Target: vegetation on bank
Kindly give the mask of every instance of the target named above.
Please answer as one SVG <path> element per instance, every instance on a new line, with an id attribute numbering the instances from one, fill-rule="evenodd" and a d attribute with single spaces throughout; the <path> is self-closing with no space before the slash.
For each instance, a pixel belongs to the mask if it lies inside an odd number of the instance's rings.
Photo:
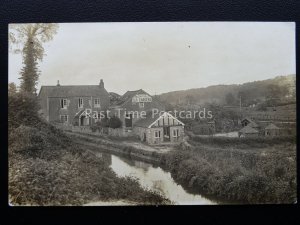
<path id="1" fill-rule="evenodd" d="M 251 149 L 256 148 L 264 148 L 271 147 L 275 145 L 285 144 L 290 145 L 296 145 L 296 137 L 294 136 L 279 136 L 275 138 L 271 137 L 263 137 L 265 136 L 241 138 L 237 137 L 216 137 L 212 136 L 208 137 L 195 136 L 191 136 L 189 142 L 197 146 L 199 144 L 212 146 L 224 148 L 230 148 L 249 149 L 251 152 Z"/>
<path id="2" fill-rule="evenodd" d="M 197 192 L 204 195 L 211 196 L 226 202 L 235 203 L 248 203 L 252 204 L 267 203 L 295 203 L 297 198 L 296 193 L 297 189 L 296 174 L 296 147 L 295 142 L 284 138 L 278 140 L 242 139 L 246 142 L 242 144 L 231 138 L 217 138 L 213 139 L 205 138 L 194 141 L 190 141 L 188 147 L 182 146 L 175 151 L 167 153 L 162 159 L 162 162 L 171 173 L 174 179 L 180 183 L 184 184 L 188 187 L 192 187 Z"/>
<path id="3" fill-rule="evenodd" d="M 124 200 L 141 204 L 161 204 L 170 203 L 167 199 L 156 193 L 141 188 L 137 181 L 127 178 L 119 178 L 111 169 L 105 159 L 97 157 L 86 149 L 82 149 L 61 131 L 41 120 L 37 114 L 35 97 L 31 95 L 27 95 L 23 93 L 15 93 L 9 95 L 9 184 L 9 195 L 10 203 L 15 205 L 81 205 L 89 202 L 98 201 L 105 201 Z"/>

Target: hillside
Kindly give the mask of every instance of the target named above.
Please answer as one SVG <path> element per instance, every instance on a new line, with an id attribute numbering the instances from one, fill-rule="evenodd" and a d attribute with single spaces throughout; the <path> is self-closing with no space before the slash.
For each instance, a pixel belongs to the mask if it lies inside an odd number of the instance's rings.
<path id="1" fill-rule="evenodd" d="M 289 97 L 289 99 L 295 98 L 295 89 L 296 75 L 288 75 L 286 76 L 278 76 L 272 79 L 263 80 L 259 81 L 255 81 L 242 84 L 222 85 L 216 85 L 203 88 L 199 88 L 186 90 L 175 91 L 161 94 L 159 97 L 163 102 L 167 102 L 173 105 L 178 104 L 192 103 L 197 104 L 201 104 L 215 102 L 220 104 L 237 105 L 239 104 L 239 97 L 242 96 L 243 102 L 245 105 L 259 102 L 263 101 L 267 98 L 276 98 Z"/>

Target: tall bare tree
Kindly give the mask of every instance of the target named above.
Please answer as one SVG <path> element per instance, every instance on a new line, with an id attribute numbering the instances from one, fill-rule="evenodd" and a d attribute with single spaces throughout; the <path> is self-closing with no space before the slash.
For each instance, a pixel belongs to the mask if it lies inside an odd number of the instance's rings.
<path id="1" fill-rule="evenodd" d="M 43 47 L 43 43 L 47 42 L 52 40 L 54 36 L 57 32 L 58 24 L 50 23 L 37 23 L 35 24 L 11 24 L 9 27 L 9 32 L 10 50 L 16 53 L 21 53 L 23 57 L 23 67 L 20 72 L 21 78 L 20 76 L 21 81 L 20 90 L 27 93 L 34 94 L 36 93 L 36 86 L 39 78 L 38 61 L 42 61 L 45 55 L 45 51 Z"/>

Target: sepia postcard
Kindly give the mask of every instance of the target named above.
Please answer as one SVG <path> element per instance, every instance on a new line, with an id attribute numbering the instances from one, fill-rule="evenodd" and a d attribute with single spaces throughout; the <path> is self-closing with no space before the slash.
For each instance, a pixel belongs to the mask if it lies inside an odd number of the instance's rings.
<path id="1" fill-rule="evenodd" d="M 13 206 L 81 206 L 187 205 L 268 204 L 295 204 L 297 200 L 296 147 L 296 81 L 295 22 L 108 22 L 94 23 L 41 23 L 9 24 L 8 144 L 9 178 L 9 204 Z"/>

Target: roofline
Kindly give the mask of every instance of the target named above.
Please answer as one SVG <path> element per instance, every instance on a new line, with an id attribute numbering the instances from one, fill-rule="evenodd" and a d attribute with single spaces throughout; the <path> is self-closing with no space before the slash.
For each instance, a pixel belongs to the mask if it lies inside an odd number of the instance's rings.
<path id="1" fill-rule="evenodd" d="M 163 116 L 167 114 L 169 116 L 174 119 L 175 119 L 180 123 L 181 123 L 182 126 L 185 126 L 185 124 L 169 113 L 168 112 L 164 112 L 163 114 L 158 117 L 155 121 L 148 126 L 148 128 L 150 128 Z"/>
<path id="2" fill-rule="evenodd" d="M 135 94 L 135 95 L 139 93 L 141 91 L 143 91 L 147 94 L 152 97 L 151 95 L 142 89 L 138 89 L 140 90 L 137 90 Z M 129 98 L 119 106 L 122 106 L 128 102 L 128 101 L 132 99 L 130 98 Z M 128 91 L 123 95 L 124 96 Z M 131 91 L 134 92 L 135 92 L 135 91 Z"/>

